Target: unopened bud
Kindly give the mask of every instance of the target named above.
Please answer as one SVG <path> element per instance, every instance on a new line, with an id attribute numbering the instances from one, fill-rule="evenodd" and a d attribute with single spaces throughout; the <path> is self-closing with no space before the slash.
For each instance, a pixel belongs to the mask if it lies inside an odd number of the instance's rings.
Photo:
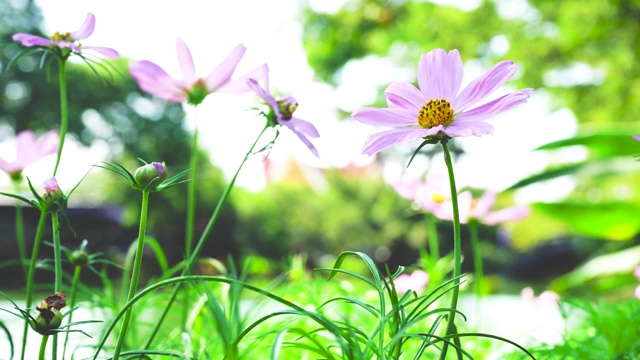
<path id="1" fill-rule="evenodd" d="M 137 169 L 134 174 L 134 177 L 138 185 L 141 190 L 152 191 L 156 189 L 167 177 L 167 172 L 165 163 L 152 162 Z"/>
<path id="2" fill-rule="evenodd" d="M 51 177 L 51 178 L 47 180 L 43 183 L 43 187 L 45 191 L 42 198 L 47 205 L 49 209 L 54 208 L 51 210 L 58 211 L 57 205 L 61 204 L 64 200 L 64 195 L 62 191 L 59 186 L 55 177 Z"/>

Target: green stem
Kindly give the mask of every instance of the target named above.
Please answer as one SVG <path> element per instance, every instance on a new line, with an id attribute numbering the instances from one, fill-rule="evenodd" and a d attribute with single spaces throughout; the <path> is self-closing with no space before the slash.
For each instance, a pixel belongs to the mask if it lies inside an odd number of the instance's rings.
<path id="1" fill-rule="evenodd" d="M 25 310 L 29 310 L 32 304 L 35 273 L 39 251 L 41 245 L 43 232 L 46 222 L 46 212 L 41 212 L 35 235 L 33 248 L 27 276 L 26 285 L 25 306 Z M 29 327 L 28 322 L 24 321 L 23 338 L 21 353 L 21 359 L 25 358 L 26 347 Z"/>
<path id="2" fill-rule="evenodd" d="M 62 280 L 63 276 L 62 269 L 62 264 L 61 249 L 59 227 L 60 227 L 58 213 L 56 212 L 51 212 L 52 224 L 53 239 L 54 249 L 54 263 L 55 275 L 54 292 L 62 291 Z M 57 356 L 57 342 L 58 338 L 57 334 L 53 334 L 52 351 L 52 360 L 56 360 Z"/>
<path id="3" fill-rule="evenodd" d="M 198 144 L 198 130 L 197 117 L 196 117 L 192 139 L 190 161 L 190 166 L 192 179 L 188 185 L 188 195 L 185 242 L 185 258 L 188 259 L 191 255 L 195 230 L 196 197 L 197 174 L 198 160 L 198 153 L 199 149 Z M 185 296 L 183 299 L 182 310 L 182 330 L 185 331 L 188 319 L 189 305 L 189 297 Z M 194 107 L 194 113 L 196 113 L 197 107 Z"/>
<path id="4" fill-rule="evenodd" d="M 48 335 L 43 335 L 42 338 L 39 354 L 39 360 L 44 360 L 45 358 L 45 354 L 46 346 L 48 339 Z M 24 357 L 23 358 L 24 360 Z"/>
<path id="5" fill-rule="evenodd" d="M 475 276 L 476 278 L 475 285 L 476 295 L 478 299 L 482 296 L 483 292 L 484 278 L 482 258 L 478 233 L 478 223 L 476 220 L 472 220 L 469 222 L 470 236 L 470 241 L 474 259 Z"/>
<path id="6" fill-rule="evenodd" d="M 450 339 L 456 332 L 455 319 L 458 304 L 461 270 L 461 241 L 460 220 L 457 193 L 451 156 L 447 145 L 447 141 L 445 138 L 441 143 L 448 172 L 450 184 L 450 188 L 453 211 L 454 243 L 454 261 L 453 286 L 446 332 L 446 336 Z M 448 348 L 448 342 L 444 342 L 440 358 L 440 360 L 445 360 Z M 458 357 L 461 358 L 460 352 L 458 352 Z"/>
<path id="7" fill-rule="evenodd" d="M 23 271 L 25 277 L 25 281 L 27 280 L 28 272 L 26 244 L 25 240 L 24 227 L 23 209 L 22 205 L 20 201 L 16 201 L 15 209 L 16 207 L 15 226 L 16 238 L 18 246 L 19 254 L 19 261 Z M 22 178 L 20 175 L 19 179 L 12 179 L 15 189 L 16 194 L 20 193 Z"/>
<path id="8" fill-rule="evenodd" d="M 74 309 L 76 302 L 76 298 L 78 286 L 79 281 L 82 268 L 80 265 L 76 265 L 74 271 L 74 276 L 72 281 L 72 285 L 69 304 L 69 309 Z M 65 336 L 65 340 L 64 342 L 62 359 L 65 359 L 67 345 L 69 337 L 68 331 Z M 68 323 L 72 323 L 73 311 L 68 316 Z"/>
<path id="9" fill-rule="evenodd" d="M 137 250 L 135 258 L 127 300 L 128 303 L 135 295 L 140 272 L 143 254 L 146 230 L 149 195 L 149 191 L 143 191 L 139 229 L 139 233 L 137 241 Z M 117 360 L 121 352 L 129 323 L 131 318 L 132 308 L 129 308 L 126 313 L 117 341 L 116 348 L 112 359 Z"/>
<path id="10" fill-rule="evenodd" d="M 437 222 L 436 217 L 432 214 L 428 214 L 427 219 L 427 231 L 429 251 L 431 257 L 434 265 L 440 259 L 439 240 L 437 228 Z"/>
<path id="11" fill-rule="evenodd" d="M 62 59 L 60 62 L 59 76 L 60 104 L 60 113 L 61 119 L 59 139 L 59 145 L 58 149 L 56 162 L 53 174 L 53 176 L 57 176 L 56 175 L 61 158 L 61 155 L 63 148 L 68 127 L 68 103 L 67 94 L 66 71 L 66 59 Z"/>
<path id="12" fill-rule="evenodd" d="M 182 272 L 182 276 L 189 273 L 213 228 L 228 197 L 232 189 L 241 170 L 251 154 L 252 154 L 258 142 L 264 133 L 269 127 L 268 123 L 267 123 L 247 152 L 244 157 L 231 180 L 225 189 L 215 208 L 207 225 L 198 242 L 195 247 L 193 252 L 188 259 Z M 168 301 L 164 311 L 160 317 L 149 339 L 145 345 L 144 349 L 149 348 L 154 339 L 157 334 L 162 323 L 166 317 L 172 305 L 176 298 L 182 284 L 178 284 L 174 289 Z"/>

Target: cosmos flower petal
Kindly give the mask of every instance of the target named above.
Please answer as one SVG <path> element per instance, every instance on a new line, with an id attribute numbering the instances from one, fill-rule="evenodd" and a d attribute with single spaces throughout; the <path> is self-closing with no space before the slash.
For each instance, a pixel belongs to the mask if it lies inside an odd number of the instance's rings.
<path id="1" fill-rule="evenodd" d="M 410 83 L 402 82 L 396 82 L 389 85 L 385 91 L 387 101 L 389 108 L 398 107 L 408 109 L 419 109 L 424 105 L 425 101 L 421 92 Z"/>
<path id="2" fill-rule="evenodd" d="M 60 189 L 57 181 L 55 177 L 52 177 L 48 179 L 43 183 L 43 189 L 47 191 L 55 191 Z"/>
<path id="3" fill-rule="evenodd" d="M 139 86 L 144 91 L 168 101 L 175 102 L 182 102 L 188 99 L 184 91 L 180 86 L 178 82 L 169 75 L 160 67 L 154 63 L 149 61 L 144 60 L 142 61 L 131 61 L 129 64 L 130 75 L 135 79 Z"/>
<path id="4" fill-rule="evenodd" d="M 17 33 L 12 36 L 12 40 L 19 42 L 24 46 L 28 47 L 39 46 L 45 46 L 57 44 L 55 42 L 49 39 L 42 37 L 30 34 L 24 33 Z"/>
<path id="5" fill-rule="evenodd" d="M 292 119 L 281 121 L 280 124 L 289 123 L 288 127 L 294 129 L 298 132 L 302 133 L 307 136 L 312 138 L 316 138 L 320 136 L 316 128 L 312 123 L 302 119 L 294 117 L 290 118 Z"/>
<path id="6" fill-rule="evenodd" d="M 211 92 L 215 91 L 230 80 L 239 62 L 242 58 L 246 50 L 245 46 L 239 43 L 219 65 L 215 67 L 205 81 L 207 89 Z"/>
<path id="7" fill-rule="evenodd" d="M 493 191 L 485 191 L 481 197 L 480 197 L 475 205 L 471 211 L 471 217 L 476 219 L 480 219 L 484 217 L 490 213 L 494 206 L 497 198 L 497 193 Z"/>
<path id="8" fill-rule="evenodd" d="M 478 219 L 484 224 L 491 226 L 495 225 L 509 221 L 518 221 L 523 219 L 527 217 L 530 213 L 530 208 L 526 206 L 512 206 L 490 213 L 483 217 Z"/>
<path id="9" fill-rule="evenodd" d="M 263 64 L 259 66 L 240 77 L 236 79 L 232 79 L 223 85 L 219 87 L 217 91 L 229 94 L 236 94 L 243 93 L 249 91 L 254 89 L 248 86 L 248 80 L 253 79 L 258 84 L 262 83 L 261 87 L 264 89 L 269 89 L 268 74 L 268 69 L 267 64 Z"/>
<path id="10" fill-rule="evenodd" d="M 418 192 L 418 188 L 422 186 L 422 182 L 414 177 L 409 175 L 405 173 L 404 175 L 395 181 L 392 184 L 397 193 L 402 197 L 406 199 L 412 200 L 416 200 L 416 193 Z"/>
<path id="11" fill-rule="evenodd" d="M 92 13 L 88 13 L 85 20 L 78 30 L 70 33 L 71 39 L 76 40 L 82 40 L 87 38 L 92 35 L 95 27 L 95 17 Z"/>
<path id="12" fill-rule="evenodd" d="M 315 157 L 319 158 L 319 154 L 316 148 L 306 136 L 300 132 L 294 129 L 291 130 L 296 134 L 296 135 L 311 152 Z"/>
<path id="13" fill-rule="evenodd" d="M 483 105 L 464 112 L 456 117 L 454 123 L 457 121 L 465 121 L 469 120 L 478 121 L 482 121 L 493 117 L 520 104 L 525 103 L 533 91 L 532 89 L 524 89 L 503 96 Z"/>
<path id="14" fill-rule="evenodd" d="M 278 111 L 278 106 L 276 101 L 274 97 L 266 90 L 260 85 L 256 79 L 251 78 L 247 80 L 248 86 L 263 100 L 272 108 L 276 111 Z"/>
<path id="15" fill-rule="evenodd" d="M 116 58 L 120 57 L 120 56 L 119 52 L 114 49 L 106 47 L 90 46 L 82 46 L 82 50 L 87 50 L 94 51 L 104 56 L 111 58 Z"/>
<path id="16" fill-rule="evenodd" d="M 422 55 L 418 67 L 418 81 L 422 94 L 427 101 L 431 99 L 445 99 L 451 102 L 455 97 L 460 88 L 463 74 L 463 64 L 458 50 L 453 50 L 448 53 L 442 49 L 436 49 Z"/>
<path id="17" fill-rule="evenodd" d="M 415 128 L 402 128 L 398 129 L 393 129 L 377 133 L 370 136 L 365 143 L 362 152 L 363 154 L 372 155 L 394 144 L 403 145 L 407 143 L 429 135 L 429 129 Z"/>
<path id="18" fill-rule="evenodd" d="M 632 135 L 632 138 L 637 141 L 640 141 L 640 135 Z"/>
<path id="19" fill-rule="evenodd" d="M 476 121 L 472 119 L 468 120 L 455 120 L 452 124 L 441 130 L 449 136 L 452 137 L 460 137 L 479 136 L 487 134 L 493 134 L 493 126 L 487 122 L 481 121 Z"/>
<path id="20" fill-rule="evenodd" d="M 417 110 L 409 110 L 401 108 L 362 108 L 353 112 L 351 116 L 354 119 L 362 123 L 373 125 L 386 126 L 398 126 L 417 125 Z"/>
<path id="21" fill-rule="evenodd" d="M 510 61 L 502 61 L 495 65 L 485 74 L 469 83 L 458 95 L 452 103 L 452 107 L 456 112 L 460 112 L 481 101 L 500 87 L 518 70 L 519 66 Z"/>
<path id="22" fill-rule="evenodd" d="M 197 80 L 196 72 L 195 67 L 190 50 L 186 44 L 181 38 L 177 38 L 176 42 L 176 46 L 178 55 L 178 59 L 181 71 L 183 78 L 183 83 L 185 87 L 190 88 Z"/>

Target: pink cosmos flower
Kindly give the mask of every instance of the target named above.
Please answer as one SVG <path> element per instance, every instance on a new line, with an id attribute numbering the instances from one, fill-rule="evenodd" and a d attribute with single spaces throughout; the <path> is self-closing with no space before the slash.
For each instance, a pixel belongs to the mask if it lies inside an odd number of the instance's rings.
<path id="1" fill-rule="evenodd" d="M 417 270 L 410 274 L 401 274 L 393 281 L 397 294 L 402 295 L 411 290 L 415 291 L 419 293 L 423 292 L 428 283 L 429 279 L 428 275 L 425 271 L 421 270 Z"/>
<path id="2" fill-rule="evenodd" d="M 190 50 L 182 39 L 178 38 L 176 42 L 179 63 L 183 79 L 179 80 L 172 77 L 160 67 L 151 61 L 132 61 L 129 65 L 130 73 L 142 90 L 167 101 L 179 103 L 184 102 L 196 105 L 202 102 L 206 96 L 216 91 L 230 93 L 236 93 L 249 91 L 246 81 L 249 76 L 256 78 L 258 73 L 257 69 L 238 80 L 230 80 L 246 49 L 243 45 L 237 45 L 221 63 L 216 66 L 206 78 L 201 78 L 196 75 L 195 67 Z"/>
<path id="3" fill-rule="evenodd" d="M 409 175 L 405 175 L 392 184 L 400 196 L 413 201 L 421 208 L 429 212 L 434 212 L 435 209 L 439 207 L 441 203 L 450 198 L 450 189 L 449 184 L 446 180 L 445 176 L 435 171 L 431 171 L 427 174 L 425 183 Z"/>
<path id="4" fill-rule="evenodd" d="M 52 177 L 48 179 L 43 183 L 43 189 L 48 192 L 59 190 L 60 190 L 59 186 L 55 177 Z"/>
<path id="5" fill-rule="evenodd" d="M 526 302 L 531 304 L 535 307 L 539 309 L 557 309 L 559 305 L 560 297 L 557 293 L 549 290 L 544 291 L 536 298 L 534 291 L 531 287 L 525 287 L 521 292 L 521 298 Z"/>
<path id="6" fill-rule="evenodd" d="M 496 211 L 492 211 L 495 204 L 497 194 L 492 191 L 487 191 L 477 200 L 473 199 L 471 192 L 466 191 L 458 195 L 458 201 L 459 215 L 461 223 L 466 224 L 471 220 L 475 220 L 486 225 L 493 226 L 504 222 L 521 220 L 530 214 L 530 209 L 526 206 L 513 206 Z M 434 210 L 434 214 L 439 218 L 445 220 L 453 220 L 453 208 L 451 200 L 443 203 Z"/>
<path id="7" fill-rule="evenodd" d="M 95 27 L 95 17 L 92 13 L 88 13 L 87 18 L 77 31 L 63 33 L 55 32 L 50 38 L 46 38 L 26 33 L 17 33 L 12 36 L 12 40 L 20 42 L 26 47 L 43 47 L 56 46 L 60 48 L 67 48 L 78 54 L 82 54 L 82 50 L 88 50 L 96 52 L 110 58 L 115 58 L 119 57 L 119 53 L 114 49 L 105 47 L 87 46 L 80 45 L 79 41 L 87 38 L 92 35 Z"/>
<path id="8" fill-rule="evenodd" d="M 272 126 L 279 125 L 289 128 L 307 147 L 316 157 L 319 157 L 317 150 L 308 138 L 315 138 L 319 137 L 319 133 L 313 124 L 307 121 L 292 116 L 298 105 L 296 99 L 290 96 L 276 100 L 269 90 L 268 69 L 266 63 L 262 68 L 264 72 L 263 81 L 265 85 L 260 85 L 257 79 L 251 78 L 247 81 L 250 88 L 262 99 L 266 102 L 270 109 L 267 117 Z"/>
<path id="9" fill-rule="evenodd" d="M 19 133 L 16 137 L 16 155 L 15 160 L 10 161 L 0 158 L 0 169 L 8 173 L 13 178 L 18 178 L 24 169 L 29 165 L 46 156 L 57 152 L 59 143 L 59 138 L 57 132 L 52 130 L 37 140 L 34 131 L 26 130 Z"/>
<path id="10" fill-rule="evenodd" d="M 390 84 L 385 92 L 389 108 L 361 108 L 352 113 L 352 118 L 365 124 L 397 127 L 391 130 L 376 133 L 367 140 L 363 149 L 363 154 L 372 155 L 394 144 L 403 145 L 418 139 L 433 137 L 442 132 L 446 137 L 458 137 L 477 136 L 493 133 L 493 127 L 485 120 L 525 102 L 533 89 L 524 89 L 508 94 L 471 109 L 504 84 L 518 70 L 519 66 L 510 61 L 499 62 L 485 74 L 473 81 L 460 91 L 463 74 L 463 66 L 461 58 L 457 50 L 453 50 L 448 53 L 441 49 L 435 49 L 421 56 L 417 73 L 419 89 L 409 83 L 399 82 Z"/>
<path id="11" fill-rule="evenodd" d="M 633 139 L 637 141 L 640 141 L 640 135 L 632 135 Z"/>

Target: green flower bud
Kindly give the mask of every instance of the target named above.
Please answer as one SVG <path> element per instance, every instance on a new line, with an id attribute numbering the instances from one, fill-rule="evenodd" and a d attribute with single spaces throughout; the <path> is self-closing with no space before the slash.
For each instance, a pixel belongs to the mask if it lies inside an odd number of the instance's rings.
<path id="1" fill-rule="evenodd" d="M 42 197 L 45 204 L 45 209 L 55 212 L 61 210 L 60 205 L 64 204 L 65 198 L 63 193 L 59 186 L 55 177 L 52 177 L 43 183 L 43 187 L 45 191 Z"/>
<path id="2" fill-rule="evenodd" d="M 76 266 L 80 266 L 83 267 L 87 265 L 88 263 L 89 258 L 89 254 L 83 249 L 80 249 L 73 251 L 71 255 L 71 263 Z"/>
<path id="3" fill-rule="evenodd" d="M 49 296 L 42 301 L 39 307 L 35 308 L 40 312 L 35 318 L 34 330 L 43 335 L 50 335 L 52 330 L 58 329 L 61 325 L 63 316 L 59 310 L 66 306 L 66 297 L 63 291 L 59 291 L 59 292 Z"/>
<path id="4" fill-rule="evenodd" d="M 167 178 L 167 172 L 165 163 L 152 162 L 137 169 L 134 174 L 134 178 L 140 190 L 153 191 Z"/>

